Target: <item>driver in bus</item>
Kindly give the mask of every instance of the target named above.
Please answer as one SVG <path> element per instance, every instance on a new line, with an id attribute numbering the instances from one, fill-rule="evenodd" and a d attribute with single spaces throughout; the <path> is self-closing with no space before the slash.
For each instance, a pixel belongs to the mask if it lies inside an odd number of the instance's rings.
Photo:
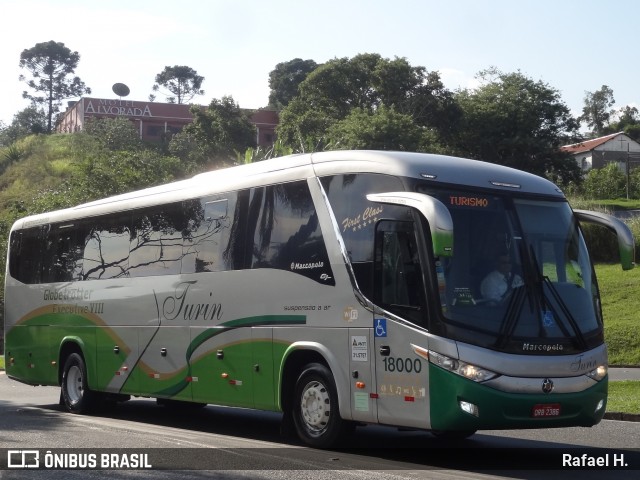
<path id="1" fill-rule="evenodd" d="M 515 288 L 523 285 L 523 281 L 520 276 L 512 272 L 512 261 L 508 252 L 501 252 L 496 259 L 495 269 L 486 276 L 481 283 L 480 288 L 481 294 L 484 299 L 494 302 L 499 302 L 506 298 L 511 292 Z"/>

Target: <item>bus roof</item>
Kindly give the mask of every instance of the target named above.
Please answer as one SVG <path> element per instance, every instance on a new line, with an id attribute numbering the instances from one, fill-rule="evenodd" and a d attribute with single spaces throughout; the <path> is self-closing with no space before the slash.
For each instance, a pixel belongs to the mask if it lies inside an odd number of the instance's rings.
<path id="1" fill-rule="evenodd" d="M 562 192 L 551 182 L 541 177 L 511 168 L 480 161 L 441 155 L 419 153 L 359 150 L 355 151 L 337 150 L 333 151 L 293 155 L 201 173 L 188 179 L 105 198 L 58 211 L 31 216 L 16 222 L 15 228 L 73 219 L 170 202 L 256 186 L 335 174 L 362 173 L 377 173 L 422 179 L 438 184 L 452 185 L 554 196 L 564 198 Z"/>
<path id="2" fill-rule="evenodd" d="M 564 198 L 563 193 L 555 184 L 539 176 L 505 166 L 469 159 L 442 155 L 406 152 L 366 151 L 332 151 L 311 154 L 317 176 L 340 173 L 370 172 L 383 173 L 399 176 L 426 179 L 438 184 L 466 186 L 479 188 L 518 191 L 524 193 L 554 196 Z"/>

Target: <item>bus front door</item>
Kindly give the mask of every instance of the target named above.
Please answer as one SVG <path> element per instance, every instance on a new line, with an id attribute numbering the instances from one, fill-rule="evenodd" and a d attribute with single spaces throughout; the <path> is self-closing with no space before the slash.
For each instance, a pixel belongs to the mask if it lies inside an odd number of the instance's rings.
<path id="1" fill-rule="evenodd" d="M 428 428 L 429 422 L 428 393 L 428 373 L 426 337 L 424 331 L 414 326 L 424 324 L 426 320 L 426 296 L 415 225 L 414 221 L 397 221 L 386 220 L 378 222 L 376 228 L 374 271 L 374 299 L 382 311 L 373 315 L 373 326 L 376 367 L 378 422 L 420 428 Z"/>
<path id="2" fill-rule="evenodd" d="M 411 343 L 412 339 L 421 338 L 421 332 L 415 331 L 410 327 L 386 317 L 376 316 L 374 320 L 374 342 L 377 391 L 377 401 L 378 423 L 420 428 L 428 428 L 430 424 L 428 394 L 428 361 L 421 355 L 422 349 L 418 346 Z"/>

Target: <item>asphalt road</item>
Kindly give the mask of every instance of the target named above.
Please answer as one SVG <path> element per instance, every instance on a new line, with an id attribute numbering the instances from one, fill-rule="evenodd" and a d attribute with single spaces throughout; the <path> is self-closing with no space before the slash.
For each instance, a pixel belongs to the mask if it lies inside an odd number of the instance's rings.
<path id="1" fill-rule="evenodd" d="M 609 367 L 609 378 L 611 381 L 630 380 L 640 380 L 640 368 L 634 367 Z"/>
<path id="2" fill-rule="evenodd" d="M 581 479 L 634 478 L 640 470 L 640 449 L 640 433 L 640 423 L 605 420 L 595 427 L 521 431 L 483 431 L 462 442 L 444 442 L 427 433 L 372 426 L 358 429 L 348 450 L 315 450 L 302 447 L 293 440 L 280 435 L 280 414 L 210 406 L 191 412 L 173 412 L 148 399 L 136 399 L 92 416 L 72 415 L 62 411 L 58 403 L 59 389 L 54 387 L 31 387 L 15 382 L 0 373 L 0 467 L 8 465 L 8 450 L 38 450 L 42 460 L 48 450 L 62 461 L 80 453 L 97 455 L 98 462 L 103 454 L 148 454 L 153 469 L 114 469 L 0 470 L 0 479 L 42 478 L 51 479 L 135 478 L 139 479 L 166 478 L 197 479 L 210 477 L 235 479 L 256 478 L 280 479 L 287 478 L 323 480 L 384 479 L 472 479 L 497 478 L 548 479 L 551 469 L 561 477 Z M 610 462 L 623 457 L 627 467 L 601 467 L 587 468 L 562 465 L 562 455 L 569 455 L 580 463 L 583 455 L 604 459 L 608 453 Z"/>

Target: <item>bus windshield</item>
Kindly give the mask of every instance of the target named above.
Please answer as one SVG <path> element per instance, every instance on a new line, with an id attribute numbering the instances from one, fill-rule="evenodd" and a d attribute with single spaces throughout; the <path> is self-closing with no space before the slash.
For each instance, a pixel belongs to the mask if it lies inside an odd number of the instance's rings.
<path id="1" fill-rule="evenodd" d="M 509 353 L 550 355 L 580 352 L 601 344 L 603 339 L 598 290 L 582 234 L 567 202 L 513 198 L 509 196 L 472 194 L 468 192 L 438 193 L 433 191 L 427 192 L 440 199 L 450 210 L 454 225 L 454 245 L 452 257 L 435 258 L 435 268 L 439 289 L 444 335 L 457 340 Z"/>

